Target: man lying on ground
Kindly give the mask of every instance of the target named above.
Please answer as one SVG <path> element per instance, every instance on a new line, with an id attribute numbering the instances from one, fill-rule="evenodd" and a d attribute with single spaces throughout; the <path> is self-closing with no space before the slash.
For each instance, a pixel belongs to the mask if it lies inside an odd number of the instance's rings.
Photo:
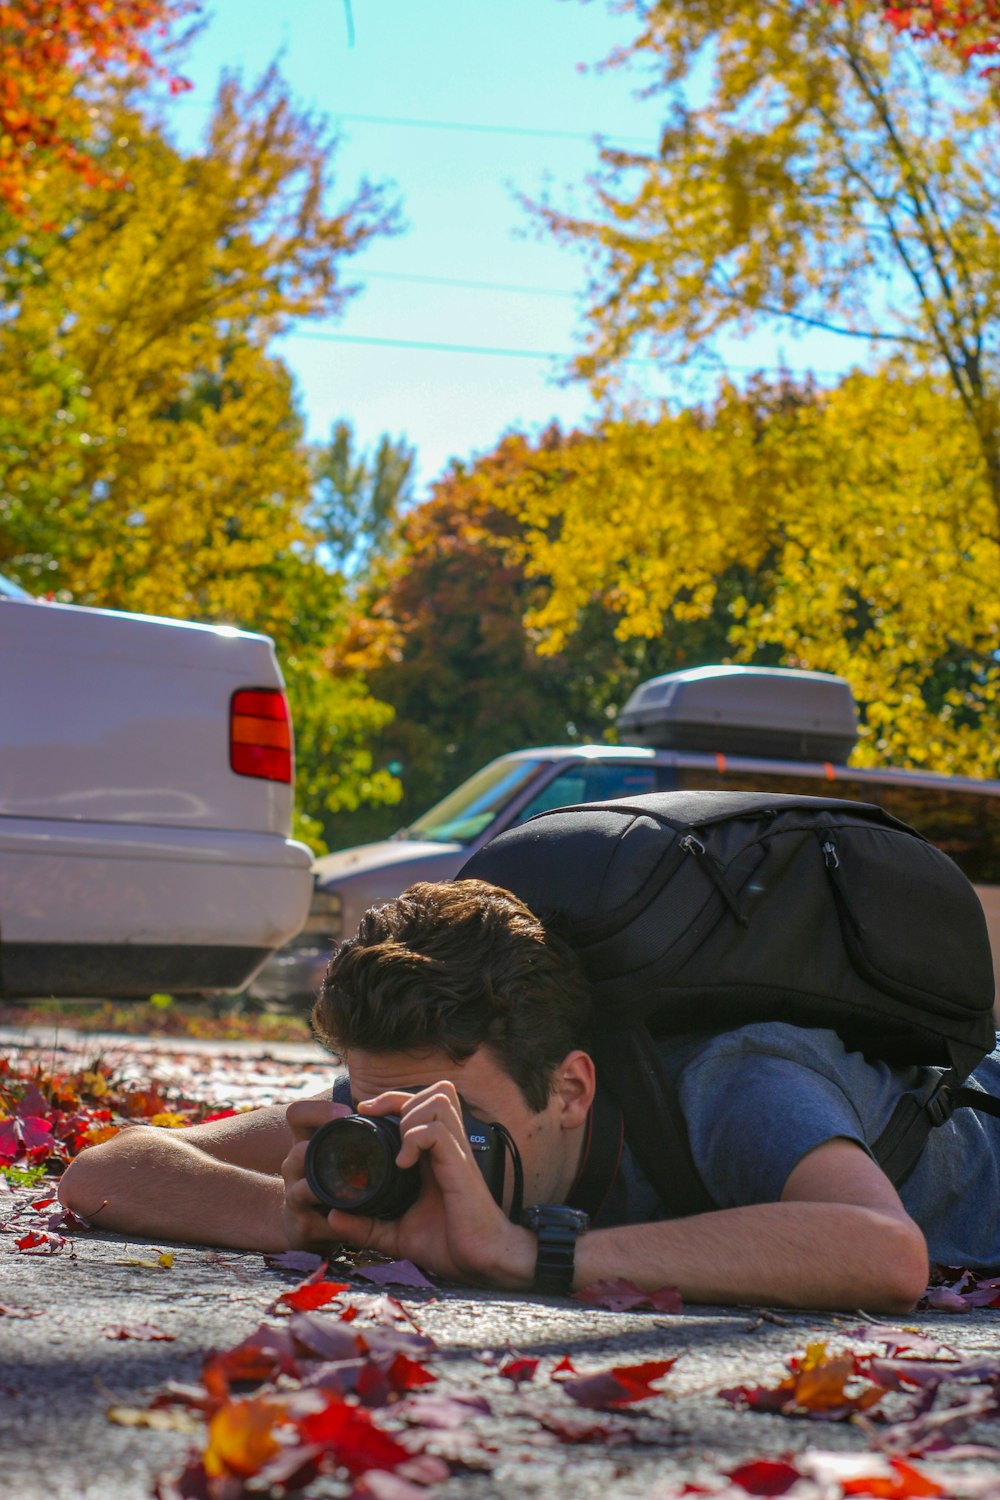
<path id="1" fill-rule="evenodd" d="M 903 1089 L 926 1090 L 925 1069 L 893 1069 L 846 1050 L 834 1032 L 766 1022 L 720 1036 L 663 1041 L 664 1056 L 675 1075 L 695 1163 L 717 1210 L 672 1220 L 624 1141 L 619 1153 L 594 1151 L 592 1122 L 619 1118 L 594 1104 L 599 1089 L 587 1043 L 591 996 L 577 956 L 514 896 L 480 881 L 418 885 L 364 917 L 357 936 L 336 952 L 313 1017 L 319 1038 L 346 1063 L 350 1100 L 361 1115 L 400 1117 L 400 1167 L 420 1166 L 421 1195 L 397 1220 L 323 1209 L 303 1176 L 308 1141 L 317 1128 L 351 1109 L 325 1095 L 179 1131 L 132 1126 L 80 1155 L 61 1179 L 60 1199 L 98 1227 L 146 1237 L 262 1251 L 367 1247 L 468 1285 L 531 1292 L 541 1249 L 551 1264 L 540 1282 L 545 1290 L 624 1276 L 646 1290 L 672 1284 L 693 1302 L 907 1311 L 927 1286 L 928 1260 L 1000 1271 L 1000 1120 L 963 1110 L 934 1132 L 900 1196 L 869 1153 Z M 525 1204 L 588 1208 L 589 1228 L 555 1212 L 513 1223 L 492 1195 L 473 1156 L 461 1112 L 506 1126 L 521 1153 Z M 994 1053 L 975 1073 L 984 1086 L 1000 1092 L 1000 1057 Z M 609 1163 L 595 1182 L 596 1159 Z"/>

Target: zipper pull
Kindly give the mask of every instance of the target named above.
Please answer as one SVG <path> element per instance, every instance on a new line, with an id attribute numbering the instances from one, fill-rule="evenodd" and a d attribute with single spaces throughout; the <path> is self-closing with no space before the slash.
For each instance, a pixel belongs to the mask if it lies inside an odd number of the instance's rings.
<path id="1" fill-rule="evenodd" d="M 840 863 L 836 845 L 831 838 L 822 844 L 822 851 L 827 868 L 835 870 L 839 868 Z"/>
<path id="2" fill-rule="evenodd" d="M 685 852 L 701 859 L 703 868 L 719 892 L 736 921 L 742 926 L 748 926 L 748 918 L 741 910 L 739 904 L 726 879 L 724 872 L 713 856 L 709 855 L 704 844 L 692 834 L 688 834 L 680 842 L 680 848 Z"/>

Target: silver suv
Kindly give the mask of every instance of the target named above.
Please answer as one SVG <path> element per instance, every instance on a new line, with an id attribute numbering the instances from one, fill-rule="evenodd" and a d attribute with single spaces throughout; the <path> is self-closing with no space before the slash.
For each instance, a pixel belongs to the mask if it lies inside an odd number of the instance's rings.
<path id="1" fill-rule="evenodd" d="M 661 791 L 699 789 L 766 790 L 878 803 L 919 829 L 954 858 L 975 885 L 988 917 L 995 956 L 1000 960 L 1000 783 L 888 769 L 857 770 L 844 765 L 857 738 L 856 708 L 847 682 L 827 674 L 768 668 L 706 667 L 667 674 L 640 685 L 621 711 L 617 727 L 638 742 L 628 746 L 588 745 L 527 749 L 505 754 L 486 765 L 410 826 L 387 840 L 336 852 L 316 861 L 313 906 L 304 931 L 273 957 L 253 982 L 250 997 L 276 1005 L 306 1005 L 316 996 L 333 945 L 354 933 L 366 908 L 393 898 L 415 881 L 452 879 L 476 850 L 504 830 L 550 808 Z"/>

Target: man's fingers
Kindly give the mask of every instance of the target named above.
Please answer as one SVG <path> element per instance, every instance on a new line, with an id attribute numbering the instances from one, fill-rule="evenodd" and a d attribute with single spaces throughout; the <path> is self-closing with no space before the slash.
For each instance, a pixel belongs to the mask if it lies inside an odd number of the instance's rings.
<path id="1" fill-rule="evenodd" d="M 295 1102 L 289 1105 L 286 1111 L 286 1121 L 296 1141 L 307 1140 L 317 1128 L 331 1120 L 349 1115 L 352 1111 L 349 1106 L 329 1100 L 317 1099 L 308 1099 Z"/>
<path id="2" fill-rule="evenodd" d="M 451 1081 L 442 1081 L 416 1092 L 401 1090 L 390 1090 L 358 1103 L 358 1113 L 374 1115 L 397 1115 L 404 1117 L 417 1110 L 431 1100 L 439 1100 L 446 1103 L 461 1117 L 461 1107 L 457 1090 Z"/>
<path id="3" fill-rule="evenodd" d="M 396 1159 L 399 1167 L 404 1169 L 417 1163 L 422 1153 L 433 1157 L 436 1163 L 442 1166 L 455 1164 L 469 1156 L 464 1136 L 460 1141 L 447 1121 L 436 1118 L 408 1125 L 403 1135 L 401 1149 Z"/>
<path id="4" fill-rule="evenodd" d="M 396 1255 L 396 1240 L 398 1233 L 396 1224 L 390 1221 L 381 1221 L 370 1216 L 350 1214 L 335 1210 L 328 1213 L 327 1220 L 331 1238 L 351 1248 L 358 1249 L 371 1249 L 383 1254 Z"/>

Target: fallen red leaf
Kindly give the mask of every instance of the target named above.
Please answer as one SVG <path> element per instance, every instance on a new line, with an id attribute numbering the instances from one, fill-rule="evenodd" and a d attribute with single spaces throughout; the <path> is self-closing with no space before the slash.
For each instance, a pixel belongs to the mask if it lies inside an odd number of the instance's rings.
<path id="1" fill-rule="evenodd" d="M 550 1373 L 553 1376 L 565 1372 L 575 1374 L 575 1369 L 568 1355 L 565 1356 L 555 1365 Z"/>
<path id="2" fill-rule="evenodd" d="M 758 1412 L 780 1412 L 786 1415 L 813 1417 L 828 1420 L 846 1419 L 877 1404 L 886 1393 L 883 1387 L 869 1381 L 854 1390 L 847 1390 L 850 1383 L 856 1384 L 865 1378 L 856 1358 L 850 1353 L 827 1355 L 825 1343 L 808 1345 L 804 1356 L 788 1360 L 790 1374 L 775 1387 L 739 1386 L 719 1391 L 720 1397 L 736 1406 L 745 1406 Z"/>
<path id="3" fill-rule="evenodd" d="M 522 1356 L 513 1356 L 504 1361 L 499 1367 L 498 1373 L 518 1386 L 522 1383 L 533 1379 L 540 1362 L 538 1358 Z"/>
<path id="4" fill-rule="evenodd" d="M 571 1398 L 579 1404 L 598 1410 L 613 1409 L 660 1394 L 650 1383 L 660 1378 L 671 1369 L 676 1360 L 647 1361 L 631 1366 L 616 1366 L 608 1370 L 561 1381 L 562 1387 Z"/>
<path id="5" fill-rule="evenodd" d="M 101 1331 L 104 1338 L 115 1340 L 157 1341 L 174 1341 L 176 1336 L 161 1330 L 150 1324 L 132 1324 L 106 1327 Z"/>
<path id="6" fill-rule="evenodd" d="M 387 1377 L 393 1390 L 399 1392 L 406 1392 L 437 1382 L 437 1377 L 420 1363 L 410 1358 L 400 1350 L 393 1358 L 387 1370 Z"/>
<path id="7" fill-rule="evenodd" d="M 22 1238 L 14 1242 L 18 1250 L 28 1254 L 49 1255 L 60 1252 L 67 1242 L 64 1237 L 56 1233 L 32 1230 Z"/>
<path id="8" fill-rule="evenodd" d="M 680 1313 L 683 1309 L 683 1301 L 677 1288 L 664 1286 L 654 1291 L 643 1291 L 633 1282 L 624 1278 L 591 1283 L 572 1294 L 575 1300 L 616 1312 L 645 1309 L 668 1313 Z"/>
<path id="9" fill-rule="evenodd" d="M 322 1280 L 318 1281 L 307 1280 L 298 1286 L 279 1295 L 276 1303 L 300 1311 L 310 1311 L 326 1305 L 345 1292 L 350 1290 L 350 1283 L 339 1283 Z"/>
<path id="10" fill-rule="evenodd" d="M 933 1481 L 902 1459 L 891 1457 L 889 1461 L 893 1471 L 892 1477 L 870 1476 L 840 1481 L 844 1495 L 859 1495 L 875 1497 L 879 1500 L 909 1500 L 913 1497 L 927 1497 L 942 1496 L 945 1492 L 942 1486 Z"/>
<path id="11" fill-rule="evenodd" d="M 411 1458 L 410 1452 L 388 1433 L 378 1427 L 365 1410 L 351 1406 L 334 1395 L 321 1411 L 305 1415 L 296 1424 L 303 1441 L 331 1454 L 353 1477 L 370 1469 L 394 1469 Z"/>
<path id="12" fill-rule="evenodd" d="M 253 1397 L 243 1400 L 225 1402 L 211 1418 L 208 1431 L 208 1441 L 203 1457 L 205 1472 L 211 1477 L 230 1475 L 248 1478 L 258 1473 L 270 1459 L 277 1455 L 281 1446 L 274 1433 L 274 1428 L 286 1420 L 285 1404 L 271 1399 Z"/>
<path id="13" fill-rule="evenodd" d="M 348 1500 L 427 1500 L 428 1490 L 412 1483 L 396 1473 L 375 1470 L 367 1473 L 361 1477 L 351 1491 Z"/>
<path id="14" fill-rule="evenodd" d="M 784 1495 L 802 1476 L 801 1472 L 791 1464 L 782 1460 L 764 1459 L 748 1462 L 728 1472 L 728 1477 L 751 1495 L 774 1497 Z"/>
<path id="15" fill-rule="evenodd" d="M 599 1443 L 605 1446 L 633 1443 L 635 1435 L 632 1428 L 621 1422 L 598 1421 L 574 1415 L 550 1412 L 540 1412 L 537 1417 L 539 1424 L 547 1430 L 553 1433 L 561 1443 Z"/>
<path id="16" fill-rule="evenodd" d="M 380 1285 L 400 1285 L 433 1290 L 432 1284 L 420 1268 L 411 1261 L 406 1259 L 393 1261 L 386 1265 L 370 1265 L 358 1268 L 356 1273 L 359 1277 Z"/>

